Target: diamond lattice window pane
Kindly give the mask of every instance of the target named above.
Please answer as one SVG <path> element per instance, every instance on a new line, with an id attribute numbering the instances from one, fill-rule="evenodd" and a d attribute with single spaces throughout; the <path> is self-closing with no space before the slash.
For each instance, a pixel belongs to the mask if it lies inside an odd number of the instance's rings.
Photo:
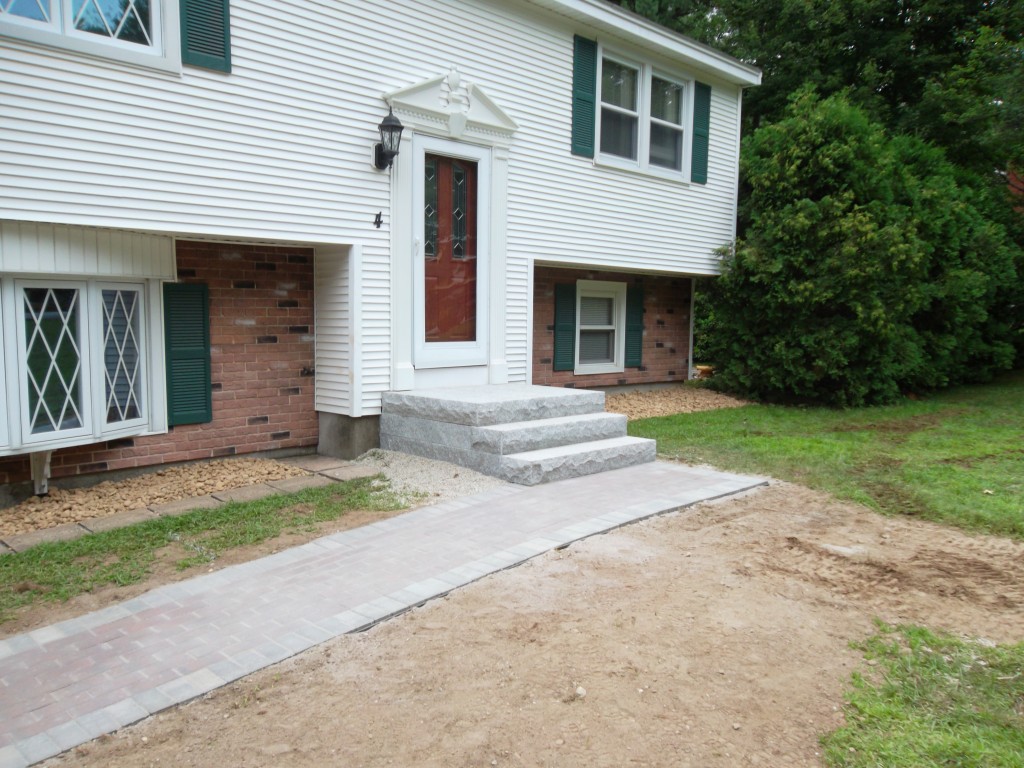
<path id="1" fill-rule="evenodd" d="M 72 0 L 73 22 L 75 29 L 118 40 L 146 45 L 151 45 L 151 14 L 149 0 Z"/>
<path id="2" fill-rule="evenodd" d="M 29 397 L 29 426 L 32 434 L 61 431 L 83 427 L 81 392 L 80 314 L 79 291 L 72 289 L 26 288 L 24 292 L 24 310 L 26 353 L 26 378 Z"/>
<path id="3" fill-rule="evenodd" d="M 52 18 L 51 4 L 53 0 L 0 0 L 0 15 L 5 14 L 48 23 Z"/>
<path id="4" fill-rule="evenodd" d="M 103 338 L 107 423 L 116 423 L 139 418 L 142 414 L 141 403 L 140 300 L 139 290 L 103 290 Z"/>

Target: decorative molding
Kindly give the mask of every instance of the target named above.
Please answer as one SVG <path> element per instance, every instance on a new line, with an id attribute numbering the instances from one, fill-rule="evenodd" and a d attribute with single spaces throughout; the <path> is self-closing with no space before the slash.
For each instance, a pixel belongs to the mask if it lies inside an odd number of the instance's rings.
<path id="1" fill-rule="evenodd" d="M 452 139 L 477 139 L 491 144 L 508 142 L 518 127 L 517 123 L 476 84 L 465 81 L 457 69 L 453 66 L 447 74 L 431 78 L 423 82 L 385 94 L 384 99 L 405 124 L 414 130 L 431 133 Z"/>

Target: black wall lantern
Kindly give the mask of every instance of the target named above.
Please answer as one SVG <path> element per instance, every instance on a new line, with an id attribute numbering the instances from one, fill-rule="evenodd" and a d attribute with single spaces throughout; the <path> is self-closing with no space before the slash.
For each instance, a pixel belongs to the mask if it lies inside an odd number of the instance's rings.
<path id="1" fill-rule="evenodd" d="M 379 126 L 381 142 L 375 145 L 374 161 L 376 168 L 383 170 L 391 167 L 394 157 L 398 155 L 401 136 L 404 127 L 398 118 L 394 116 L 391 108 L 389 106 L 389 113 L 382 121 Z"/>

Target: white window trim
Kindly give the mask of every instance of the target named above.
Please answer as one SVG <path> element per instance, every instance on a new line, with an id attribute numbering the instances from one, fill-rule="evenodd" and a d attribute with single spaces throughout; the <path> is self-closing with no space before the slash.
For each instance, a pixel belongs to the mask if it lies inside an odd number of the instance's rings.
<path id="1" fill-rule="evenodd" d="M 18 373 L 7 376 L 0 369 L 0 392 L 5 394 L 5 412 L 0 412 L 0 456 L 36 451 L 52 450 L 131 436 L 166 432 L 161 296 L 160 281 L 152 279 L 118 280 L 89 278 L 53 280 L 33 275 L 14 275 L 7 273 L 0 280 L 0 361 L 9 359 L 18 363 Z M 27 367 L 25 363 L 23 306 L 20 301 L 22 288 L 26 287 L 73 288 L 79 289 L 83 322 L 81 345 L 84 364 L 81 378 L 84 428 L 33 435 L 29 433 L 27 383 L 22 373 Z M 141 418 L 108 426 L 106 422 L 105 381 L 103 375 L 102 342 L 102 290 L 106 289 L 137 288 L 140 292 L 140 357 L 142 368 Z"/>
<path id="2" fill-rule="evenodd" d="M 491 150 L 480 146 L 420 135 L 416 135 L 414 141 L 412 210 L 414 219 L 413 234 L 415 246 L 414 279 L 414 338 L 413 363 L 416 368 L 456 367 L 487 364 L 488 360 L 489 316 L 489 295 L 491 213 L 490 206 L 491 171 Z M 425 265 L 423 255 L 425 228 L 422 212 L 425 202 L 423 178 L 425 170 L 425 157 L 428 153 L 477 162 L 476 340 L 469 342 L 427 342 L 425 324 Z"/>
<path id="3" fill-rule="evenodd" d="M 576 284 L 575 362 L 574 375 L 618 373 L 624 371 L 624 361 L 626 317 L 627 284 L 622 282 L 578 280 Z M 581 301 L 584 296 L 590 297 L 611 298 L 613 302 L 613 324 L 614 338 L 613 361 L 609 363 L 580 363 L 580 331 L 585 330 L 581 325 Z"/>
<path id="4" fill-rule="evenodd" d="M 620 54 L 599 44 L 597 57 L 598 63 L 595 126 L 595 165 L 608 167 L 681 182 L 689 182 L 692 150 L 694 80 Z M 606 106 L 624 114 L 633 114 L 611 105 L 605 105 L 602 100 L 603 74 L 603 63 L 606 58 L 639 71 L 637 161 L 601 151 L 601 111 Z M 652 76 L 677 84 L 683 88 L 682 119 L 681 129 L 683 133 L 681 167 L 678 171 L 650 163 L 651 103 L 651 86 Z"/>
<path id="5" fill-rule="evenodd" d="M 181 74 L 181 62 L 179 20 L 179 0 L 158 0 L 154 2 L 151 34 L 153 45 L 148 47 L 104 38 L 94 34 L 67 28 L 63 19 L 70 18 L 71 8 L 70 0 L 53 0 L 54 17 L 49 24 L 6 14 L 0 17 L 0 35 L 49 47 L 158 70 Z"/>

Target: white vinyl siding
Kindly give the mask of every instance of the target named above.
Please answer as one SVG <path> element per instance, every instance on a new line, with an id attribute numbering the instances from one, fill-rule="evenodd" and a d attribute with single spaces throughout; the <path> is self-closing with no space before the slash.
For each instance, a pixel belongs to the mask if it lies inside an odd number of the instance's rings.
<path id="1" fill-rule="evenodd" d="M 351 352 L 354 329 L 353 320 L 353 293 L 350 278 L 350 264 L 351 254 L 341 249 L 317 249 L 314 260 L 314 287 L 316 300 L 314 310 L 317 383 L 315 395 L 315 407 L 319 411 L 349 415 L 352 409 L 352 385 L 351 372 L 353 362 Z"/>
<path id="2" fill-rule="evenodd" d="M 504 212 L 507 235 L 506 358 L 511 381 L 526 381 L 530 322 L 527 290 L 530 262 L 689 274 L 715 274 L 720 267 L 714 250 L 733 239 L 739 89 L 706 71 L 686 73 L 712 86 L 711 141 L 708 184 L 696 185 L 596 165 L 569 154 L 573 34 L 600 35 L 530 2 L 501 3 L 442 0 L 411 2 L 308 3 L 302 0 L 232 0 L 232 74 L 185 68 L 179 77 L 8 40 L 0 48 L 0 101 L 5 107 L 0 133 L 0 210 L 12 220 L 201 237 L 360 247 L 359 301 L 358 360 L 340 343 L 318 369 L 318 408 L 379 412 L 380 393 L 391 387 L 391 174 L 371 168 L 371 152 L 385 108 L 381 95 L 444 74 L 454 65 L 518 123 L 509 154 L 508 204 Z M 679 63 L 618 42 L 616 49 L 663 72 L 679 71 Z M 371 226 L 377 211 L 385 212 L 385 227 Z M 360 372 L 358 382 L 344 379 L 341 369 Z M 60 272 L 59 254 L 44 254 Z"/>
<path id="3" fill-rule="evenodd" d="M 10 442 L 8 423 L 8 408 L 16 404 L 9 399 L 6 383 L 6 368 L 7 370 L 5 343 L 6 334 L 0 328 L 0 393 L 3 397 L 3 401 L 0 405 L 0 455 Z M 2 288 L 0 288 L 0 319 L 4 319 L 4 298 Z"/>
<path id="4" fill-rule="evenodd" d="M 132 232 L 81 228 L 30 222 L 0 221 L 0 272 L 19 273 L 79 275 L 93 277 L 126 277 L 172 279 L 176 276 L 173 238 Z"/>

